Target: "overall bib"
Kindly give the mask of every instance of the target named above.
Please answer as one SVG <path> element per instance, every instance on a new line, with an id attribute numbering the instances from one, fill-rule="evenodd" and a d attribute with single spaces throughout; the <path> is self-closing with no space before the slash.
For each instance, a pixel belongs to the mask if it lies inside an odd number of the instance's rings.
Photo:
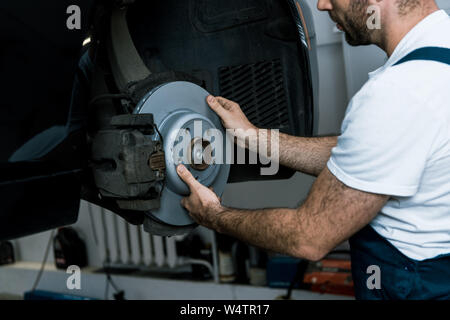
<path id="1" fill-rule="evenodd" d="M 373 300 L 388 299 L 450 299 L 450 248 L 448 254 L 421 261 L 414 260 L 406 256 L 368 225 L 350 238 L 352 273 L 356 299 L 369 299 Z M 435 47 L 424 47 L 416 50 L 409 54 L 398 62 L 394 66 L 413 60 L 424 60 L 435 61 L 450 65 L 450 49 Z M 381 285 L 379 289 L 373 287 L 370 277 L 375 273 L 369 266 L 377 266 L 379 271 Z"/>

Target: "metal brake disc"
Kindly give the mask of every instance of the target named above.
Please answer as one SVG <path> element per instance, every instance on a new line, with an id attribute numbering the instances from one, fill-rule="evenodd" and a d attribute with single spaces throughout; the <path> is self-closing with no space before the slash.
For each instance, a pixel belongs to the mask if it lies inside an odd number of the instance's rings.
<path id="1" fill-rule="evenodd" d="M 211 156 L 222 157 L 220 161 L 205 161 L 204 155 L 212 149 L 212 145 L 218 146 L 223 152 L 226 146 L 225 139 L 226 135 L 219 118 L 206 103 L 206 97 L 210 94 L 201 87 L 189 82 L 177 81 L 164 84 L 154 89 L 147 94 L 136 107 L 134 113 L 142 114 L 153 113 L 155 123 L 163 140 L 166 162 L 166 177 L 161 196 L 160 209 L 147 213 L 149 219 L 145 225 L 146 231 L 161 233 L 161 228 L 157 225 L 152 226 L 151 222 L 160 223 L 166 226 L 165 233 L 182 233 L 187 228 L 195 226 L 195 222 L 190 217 L 186 209 L 181 206 L 181 199 L 190 194 L 187 186 L 179 177 L 176 171 L 177 164 L 182 162 L 199 182 L 208 187 L 212 187 L 217 195 L 221 197 L 227 181 L 231 165 L 225 163 L 225 151 L 220 155 L 212 151 Z M 223 141 L 214 141 L 218 137 L 209 135 L 215 130 L 221 133 L 219 137 Z M 161 139 L 157 133 L 152 139 L 156 140 Z"/>

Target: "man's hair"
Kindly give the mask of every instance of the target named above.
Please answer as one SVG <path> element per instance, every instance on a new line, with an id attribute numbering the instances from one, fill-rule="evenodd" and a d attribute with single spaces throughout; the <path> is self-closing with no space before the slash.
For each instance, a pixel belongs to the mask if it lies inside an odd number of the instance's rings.
<path id="1" fill-rule="evenodd" d="M 413 10 L 422 5 L 422 0 L 396 0 L 397 8 L 398 6 L 398 11 L 400 15 L 405 15 L 409 13 Z"/>

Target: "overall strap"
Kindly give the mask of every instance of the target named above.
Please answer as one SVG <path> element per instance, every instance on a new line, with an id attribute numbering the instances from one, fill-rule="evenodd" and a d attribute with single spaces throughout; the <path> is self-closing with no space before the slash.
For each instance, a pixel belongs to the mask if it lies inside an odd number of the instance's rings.
<path id="1" fill-rule="evenodd" d="M 417 60 L 423 60 L 440 62 L 446 64 L 450 65 L 450 48 L 434 47 L 423 47 L 413 51 L 396 63 L 395 62 L 394 66 L 410 61 Z"/>

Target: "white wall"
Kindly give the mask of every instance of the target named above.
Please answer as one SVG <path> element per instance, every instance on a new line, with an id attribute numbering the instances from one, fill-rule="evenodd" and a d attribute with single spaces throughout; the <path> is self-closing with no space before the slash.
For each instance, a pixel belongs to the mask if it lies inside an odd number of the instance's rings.
<path id="1" fill-rule="evenodd" d="M 447 11 L 450 15 L 450 1 L 448 0 L 436 0 L 437 5 L 442 9 L 447 10 Z"/>

